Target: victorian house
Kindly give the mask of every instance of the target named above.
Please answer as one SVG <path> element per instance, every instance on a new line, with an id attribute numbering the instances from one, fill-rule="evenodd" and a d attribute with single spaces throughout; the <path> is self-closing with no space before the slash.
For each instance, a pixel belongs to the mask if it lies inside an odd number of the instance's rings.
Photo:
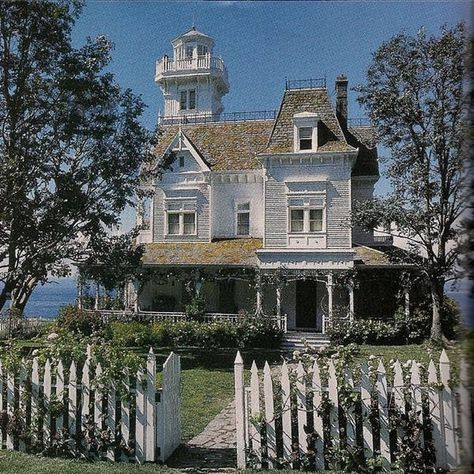
<path id="1" fill-rule="evenodd" d="M 137 241 L 145 246 L 143 266 L 148 276 L 137 287 L 135 310 L 173 316 L 182 314 L 186 305 L 198 294 L 205 302 L 208 318 L 233 319 L 246 314 L 274 318 L 288 330 L 324 333 L 329 321 L 334 317 L 351 319 L 370 312 L 372 317 L 384 317 L 409 300 L 393 288 L 393 273 L 405 267 L 390 263 L 391 240 L 351 227 L 350 217 L 352 202 L 371 198 L 379 176 L 377 154 L 369 124 L 348 121 L 348 78 L 341 74 L 335 81 L 335 105 L 325 79 L 287 81 L 278 110 L 269 112 L 223 113 L 222 97 L 229 92 L 229 81 L 224 61 L 214 53 L 214 40 L 193 28 L 172 41 L 173 53 L 157 61 L 155 81 L 164 95 L 164 114 L 159 119 L 160 136 L 155 151 L 158 168 L 171 156 L 172 161 L 155 181 L 147 183 L 152 196 L 145 200 L 137 221 L 143 228 Z"/>

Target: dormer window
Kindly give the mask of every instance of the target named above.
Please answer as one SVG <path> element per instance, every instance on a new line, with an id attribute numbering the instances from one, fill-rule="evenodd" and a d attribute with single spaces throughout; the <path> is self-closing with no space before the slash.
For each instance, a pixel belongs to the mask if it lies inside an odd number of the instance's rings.
<path id="1" fill-rule="evenodd" d="M 303 151 L 316 151 L 317 147 L 318 115 L 311 112 L 302 112 L 293 116 L 294 130 L 294 152 Z"/>
<path id="2" fill-rule="evenodd" d="M 302 150 L 311 150 L 312 148 L 312 139 L 313 129 L 310 127 L 301 127 L 298 129 L 299 137 L 299 149 Z"/>

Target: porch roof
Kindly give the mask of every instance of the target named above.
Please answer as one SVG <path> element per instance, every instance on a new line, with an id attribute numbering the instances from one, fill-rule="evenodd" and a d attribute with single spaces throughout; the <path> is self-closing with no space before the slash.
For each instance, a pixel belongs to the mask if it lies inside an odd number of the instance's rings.
<path id="1" fill-rule="evenodd" d="M 256 251 L 262 248 L 262 239 L 248 238 L 250 239 L 234 239 L 218 240 L 211 242 L 207 242 L 151 243 L 145 244 L 145 250 L 143 258 L 143 265 L 148 266 L 160 265 L 167 266 L 224 266 L 247 267 L 257 267 L 257 262 Z"/>
<path id="2" fill-rule="evenodd" d="M 357 245 L 352 249 L 355 251 L 354 262 L 357 266 L 374 267 L 412 267 L 414 264 L 406 262 L 407 256 L 407 252 L 399 247 L 393 246 L 371 246 Z"/>

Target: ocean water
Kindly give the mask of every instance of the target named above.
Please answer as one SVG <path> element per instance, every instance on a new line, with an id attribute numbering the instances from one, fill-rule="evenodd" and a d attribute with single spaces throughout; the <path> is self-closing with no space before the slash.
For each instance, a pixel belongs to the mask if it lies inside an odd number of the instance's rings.
<path id="1" fill-rule="evenodd" d="M 76 300 L 76 280 L 73 278 L 58 279 L 37 287 L 33 292 L 25 308 L 25 315 L 29 317 L 56 318 L 60 307 L 69 304 L 74 304 Z"/>

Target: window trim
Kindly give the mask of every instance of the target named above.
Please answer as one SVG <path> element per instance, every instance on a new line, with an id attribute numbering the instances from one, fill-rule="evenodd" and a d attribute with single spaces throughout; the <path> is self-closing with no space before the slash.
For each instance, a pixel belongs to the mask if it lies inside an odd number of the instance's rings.
<path id="1" fill-rule="evenodd" d="M 197 211 L 177 210 L 165 210 L 165 236 L 197 236 Z M 184 214 L 189 215 L 194 215 L 194 233 L 184 233 Z M 179 223 L 178 221 L 179 229 L 179 233 L 169 233 L 169 218 L 170 214 L 179 216 Z"/>
<path id="2" fill-rule="evenodd" d="M 287 230 L 288 234 L 295 235 L 295 234 L 300 235 L 300 234 L 313 235 L 323 234 L 326 233 L 326 208 L 325 204 L 318 206 L 308 204 L 298 205 L 292 205 L 288 202 L 287 209 L 288 207 L 287 218 Z M 292 226 L 291 212 L 294 210 L 303 210 L 303 231 L 293 231 L 291 226 Z M 321 230 L 313 231 L 310 230 L 310 210 L 318 210 L 322 211 L 321 222 L 322 220 Z"/>
<path id="3" fill-rule="evenodd" d="M 305 112 L 293 115 L 294 137 L 294 152 L 307 153 L 316 152 L 318 148 L 318 126 L 319 118 L 317 114 L 314 113 Z M 300 129 L 304 128 L 312 128 L 311 141 L 311 148 L 309 149 L 301 148 L 300 135 Z"/>
<path id="4" fill-rule="evenodd" d="M 234 206 L 234 235 L 237 237 L 243 237 L 243 238 L 251 236 L 251 204 L 250 200 L 236 200 Z M 248 227 L 248 234 L 239 234 L 238 231 L 239 224 L 238 223 L 238 214 L 248 214 L 248 218 L 249 222 Z M 248 209 L 238 209 L 242 205 L 248 205 Z"/>

